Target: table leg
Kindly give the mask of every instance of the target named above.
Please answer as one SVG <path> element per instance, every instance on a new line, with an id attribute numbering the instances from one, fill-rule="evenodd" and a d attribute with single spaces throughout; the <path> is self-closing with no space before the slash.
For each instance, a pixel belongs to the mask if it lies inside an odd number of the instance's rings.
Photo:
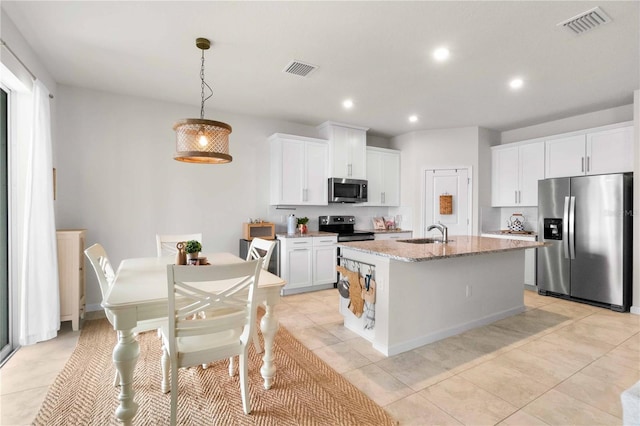
<path id="1" fill-rule="evenodd" d="M 114 348 L 113 353 L 113 361 L 120 377 L 120 393 L 118 398 L 120 403 L 115 412 L 117 418 L 125 425 L 131 425 L 138 408 L 138 404 L 134 400 L 133 375 L 136 363 L 139 356 L 139 345 L 133 334 L 132 330 L 124 330 L 118 332 L 118 342 Z"/>
<path id="2" fill-rule="evenodd" d="M 260 370 L 261 374 L 264 379 L 264 388 L 267 389 L 271 388 L 273 378 L 275 375 L 276 368 L 273 364 L 273 359 L 272 352 L 275 335 L 278 329 L 278 322 L 273 311 L 273 305 L 269 303 L 265 303 L 265 314 L 261 320 L 260 325 L 264 340 L 264 350 L 263 365 Z"/>

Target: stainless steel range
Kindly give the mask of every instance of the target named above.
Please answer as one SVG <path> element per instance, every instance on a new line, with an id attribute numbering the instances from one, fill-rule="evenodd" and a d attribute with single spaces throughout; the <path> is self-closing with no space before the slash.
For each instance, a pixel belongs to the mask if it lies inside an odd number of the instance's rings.
<path id="1" fill-rule="evenodd" d="M 319 216 L 318 220 L 319 226 L 319 231 L 338 233 L 338 242 L 361 241 L 374 240 L 374 233 L 369 231 L 360 231 L 354 230 L 356 220 L 354 216 Z"/>
<path id="2" fill-rule="evenodd" d="M 319 216 L 318 220 L 319 226 L 319 231 L 338 233 L 338 242 L 363 241 L 374 240 L 374 233 L 369 231 L 358 231 L 354 230 L 356 220 L 354 216 Z M 338 246 L 336 264 L 340 266 L 340 249 Z M 337 283 L 339 280 L 339 274 L 337 274 L 335 287 L 337 287 Z"/>

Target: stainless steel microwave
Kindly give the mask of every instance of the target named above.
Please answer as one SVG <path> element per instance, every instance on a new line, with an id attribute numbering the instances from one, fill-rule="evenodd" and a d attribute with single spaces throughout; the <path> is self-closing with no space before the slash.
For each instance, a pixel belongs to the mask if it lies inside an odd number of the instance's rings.
<path id="1" fill-rule="evenodd" d="M 367 180 L 350 179 L 342 178 L 328 178 L 328 203 L 354 203 L 367 202 L 368 192 L 368 184 Z"/>

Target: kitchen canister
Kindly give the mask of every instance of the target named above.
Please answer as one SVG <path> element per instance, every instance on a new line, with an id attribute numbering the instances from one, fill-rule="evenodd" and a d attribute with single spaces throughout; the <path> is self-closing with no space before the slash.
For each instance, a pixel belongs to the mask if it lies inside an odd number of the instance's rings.
<path id="1" fill-rule="evenodd" d="M 296 229 L 297 225 L 297 220 L 294 214 L 292 214 L 287 217 L 287 233 L 291 235 L 295 234 Z"/>

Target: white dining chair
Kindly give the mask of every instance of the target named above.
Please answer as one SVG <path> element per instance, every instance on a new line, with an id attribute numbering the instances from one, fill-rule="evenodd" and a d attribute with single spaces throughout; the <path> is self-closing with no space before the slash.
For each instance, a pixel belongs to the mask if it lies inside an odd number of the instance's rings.
<path id="1" fill-rule="evenodd" d="M 84 252 L 93 267 L 97 277 L 103 301 L 108 293 L 115 277 L 115 273 L 104 248 L 99 244 L 94 244 L 85 250 Z M 166 322 L 166 318 L 154 319 L 139 321 L 137 325 L 133 330 L 134 334 L 154 330 L 159 330 Z M 105 314 L 112 327 L 114 324 L 114 317 L 110 310 L 105 310 Z M 119 376 L 117 370 L 114 380 L 114 386 L 119 386 Z"/>
<path id="2" fill-rule="evenodd" d="M 156 234 L 156 238 L 157 256 L 160 257 L 170 255 L 175 255 L 177 251 L 176 244 L 179 242 L 183 242 L 191 240 L 196 240 L 202 243 L 202 233 L 195 233 L 193 234 Z"/>
<path id="3" fill-rule="evenodd" d="M 254 238 L 251 243 L 247 253 L 246 260 L 262 259 L 262 270 L 268 270 L 270 259 L 276 246 L 276 240 L 266 240 L 259 238 Z M 257 327 L 252 337 L 255 351 L 261 354 L 262 350 L 261 345 L 257 333 Z"/>
<path id="4" fill-rule="evenodd" d="M 201 365 L 213 361 L 239 356 L 240 387 L 244 414 L 249 414 L 251 410 L 250 397 L 248 390 L 248 344 L 256 324 L 256 290 L 262 259 L 252 261 L 212 266 L 201 266 L 197 267 L 172 265 L 167 265 L 168 301 L 168 324 L 162 328 L 163 348 L 162 363 L 162 381 L 161 388 L 164 393 L 171 390 L 171 425 L 175 425 L 177 416 L 178 380 L 179 368 Z M 203 319 L 193 314 L 206 310 L 207 314 Z"/>

